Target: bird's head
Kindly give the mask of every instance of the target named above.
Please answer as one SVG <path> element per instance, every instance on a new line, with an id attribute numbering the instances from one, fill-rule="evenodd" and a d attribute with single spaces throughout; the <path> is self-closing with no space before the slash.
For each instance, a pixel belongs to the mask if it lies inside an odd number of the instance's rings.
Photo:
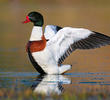
<path id="1" fill-rule="evenodd" d="M 39 12 L 37 12 L 33 11 L 35 12 L 31 12 L 26 16 L 26 20 L 22 22 L 25 23 L 31 22 L 35 25 L 33 26 L 43 26 L 44 22 L 43 17 Z"/>

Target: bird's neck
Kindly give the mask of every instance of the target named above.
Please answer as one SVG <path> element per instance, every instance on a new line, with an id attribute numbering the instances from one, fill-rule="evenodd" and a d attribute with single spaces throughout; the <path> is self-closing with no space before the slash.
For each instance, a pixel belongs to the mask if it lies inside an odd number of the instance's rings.
<path id="1" fill-rule="evenodd" d="M 31 37 L 30 36 L 30 41 L 37 41 L 42 40 L 43 32 L 42 31 L 42 27 L 40 26 L 34 26 L 32 30 Z"/>

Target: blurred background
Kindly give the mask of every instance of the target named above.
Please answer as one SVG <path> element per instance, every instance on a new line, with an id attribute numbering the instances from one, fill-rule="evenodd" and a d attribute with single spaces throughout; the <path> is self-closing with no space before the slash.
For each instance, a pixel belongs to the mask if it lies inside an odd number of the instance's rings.
<path id="1" fill-rule="evenodd" d="M 62 27 L 66 26 L 87 28 L 91 30 L 103 33 L 110 36 L 110 0 L 0 0 L 0 72 L 27 72 L 36 71 L 29 61 L 27 54 L 25 50 L 25 46 L 29 39 L 31 31 L 32 31 L 32 24 L 23 24 L 20 22 L 24 21 L 27 14 L 32 11 L 37 11 L 43 14 L 45 22 L 45 25 L 48 24 L 58 25 Z M 91 50 L 78 50 L 71 54 L 71 56 L 66 59 L 64 63 L 67 64 L 72 64 L 73 66 L 71 71 L 69 72 L 109 72 L 110 70 L 110 46 L 106 46 L 99 49 Z"/>

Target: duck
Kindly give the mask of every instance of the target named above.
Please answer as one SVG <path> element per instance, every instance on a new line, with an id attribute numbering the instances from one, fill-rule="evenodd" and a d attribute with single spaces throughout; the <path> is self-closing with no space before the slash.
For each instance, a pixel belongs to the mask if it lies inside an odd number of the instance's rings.
<path id="1" fill-rule="evenodd" d="M 30 60 L 35 69 L 41 74 L 63 74 L 65 73 L 72 68 L 72 65 L 66 65 L 62 64 L 67 57 L 74 51 L 78 49 L 84 50 L 91 49 L 100 48 L 101 46 L 105 46 L 110 44 L 110 37 L 101 33 L 89 30 L 90 29 L 82 28 L 64 27 L 62 27 L 54 25 L 46 25 L 44 30 L 43 32 L 44 19 L 42 14 L 38 12 L 34 11 L 31 12 L 27 14 L 29 15 L 26 16 L 26 20 L 22 22 L 25 23 L 29 23 L 29 22 L 33 23 L 33 27 L 30 38 L 26 46 L 26 50 L 28 54 Z"/>

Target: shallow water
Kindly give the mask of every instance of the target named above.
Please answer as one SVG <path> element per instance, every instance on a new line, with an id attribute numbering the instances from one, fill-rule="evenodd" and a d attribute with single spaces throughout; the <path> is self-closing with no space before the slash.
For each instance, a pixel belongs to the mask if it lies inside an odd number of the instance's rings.
<path id="1" fill-rule="evenodd" d="M 86 73 L 67 73 L 63 75 L 39 75 L 39 73 L 35 72 L 0 72 L 0 88 L 15 89 L 17 91 L 22 91 L 28 88 L 32 89 L 33 91 L 34 92 L 40 94 L 45 94 L 47 95 L 56 94 L 60 95 L 66 92 L 67 94 L 70 93 L 72 92 L 70 91 L 75 91 L 79 93 L 80 92 L 86 91 L 87 92 L 104 92 L 104 93 L 108 91 L 109 93 L 110 91 L 110 72 L 104 72 Z M 105 91 L 102 91 L 103 90 Z"/>

